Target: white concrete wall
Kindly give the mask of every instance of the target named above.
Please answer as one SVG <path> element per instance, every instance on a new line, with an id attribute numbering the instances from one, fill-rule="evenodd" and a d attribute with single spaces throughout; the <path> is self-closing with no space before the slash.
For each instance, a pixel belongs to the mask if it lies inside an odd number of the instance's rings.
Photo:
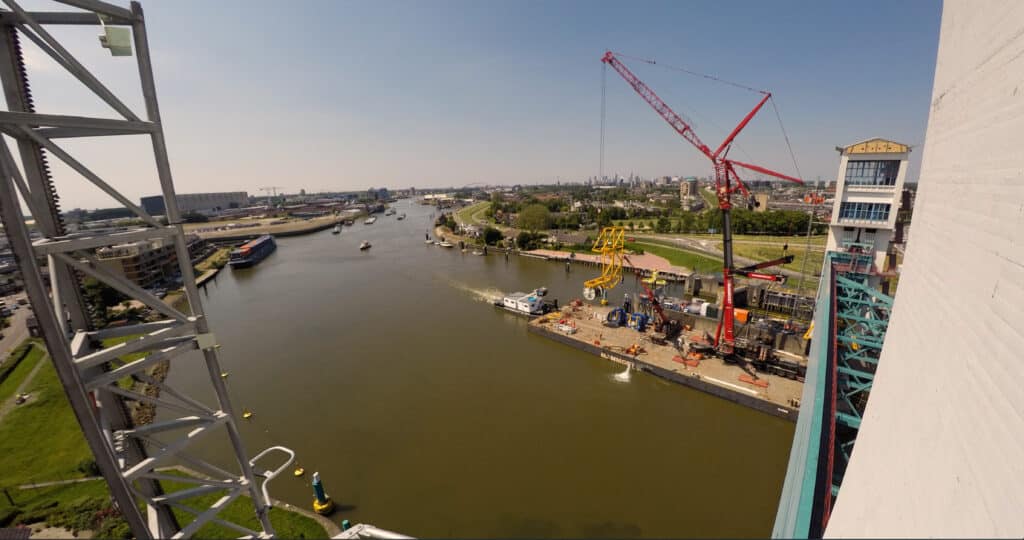
<path id="1" fill-rule="evenodd" d="M 825 536 L 835 537 L 1024 537 L 1024 2 L 1013 0 L 947 0 L 944 5 L 937 67 L 914 220 L 914 238 L 909 244 L 890 327 L 864 421 Z"/>

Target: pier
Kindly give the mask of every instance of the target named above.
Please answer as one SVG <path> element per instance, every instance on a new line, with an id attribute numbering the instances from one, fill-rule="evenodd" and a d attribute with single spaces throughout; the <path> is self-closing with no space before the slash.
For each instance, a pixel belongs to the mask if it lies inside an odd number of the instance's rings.
<path id="1" fill-rule="evenodd" d="M 718 357 L 709 356 L 697 361 L 685 358 L 684 349 L 677 349 L 673 344 L 659 345 L 651 341 L 650 332 L 641 332 L 625 327 L 611 328 L 603 324 L 610 309 L 584 305 L 580 307 L 566 307 L 557 318 L 541 317 L 530 322 L 528 328 L 530 332 L 587 352 L 603 358 L 724 399 L 795 423 L 799 413 L 799 401 L 804 387 L 801 381 L 759 372 L 741 364 L 728 364 Z M 571 334 L 559 330 L 558 323 L 564 319 L 576 330 Z M 626 350 L 635 345 L 642 349 L 638 354 L 628 354 Z M 689 341 L 692 336 L 686 333 L 684 340 Z"/>

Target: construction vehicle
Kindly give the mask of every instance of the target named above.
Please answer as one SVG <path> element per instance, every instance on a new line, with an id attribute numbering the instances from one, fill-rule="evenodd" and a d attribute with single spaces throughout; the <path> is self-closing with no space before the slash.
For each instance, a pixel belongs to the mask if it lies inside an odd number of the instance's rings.
<path id="1" fill-rule="evenodd" d="M 696 148 L 712 162 L 715 173 L 716 194 L 722 215 L 723 249 L 723 304 L 714 342 L 715 350 L 724 357 L 732 357 L 735 353 L 733 290 L 733 275 L 737 273 L 753 279 L 762 279 L 772 275 L 753 271 L 765 268 L 764 263 L 753 270 L 735 268 L 733 262 L 732 234 L 730 216 L 733 195 L 738 191 L 749 201 L 753 198 L 735 169 L 740 168 L 803 185 L 802 179 L 752 164 L 741 162 L 727 157 L 735 139 L 771 97 L 771 92 L 757 91 L 763 96 L 753 109 L 746 115 L 718 147 L 713 150 L 698 138 L 691 125 L 675 112 L 625 66 L 615 53 L 608 50 L 602 58 L 603 63 L 612 67 L 679 135 Z M 771 281 L 782 281 L 782 276 L 772 276 Z"/>

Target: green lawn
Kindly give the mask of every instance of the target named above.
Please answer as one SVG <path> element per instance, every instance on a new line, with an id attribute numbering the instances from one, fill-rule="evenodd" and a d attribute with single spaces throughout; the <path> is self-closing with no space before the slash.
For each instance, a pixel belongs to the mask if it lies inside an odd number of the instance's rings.
<path id="1" fill-rule="evenodd" d="M 6 362 L 11 362 L 16 354 L 20 354 L 20 350 L 22 346 L 28 346 L 33 348 L 18 364 L 0 384 L 0 404 L 5 402 L 14 395 L 18 387 L 25 379 L 38 362 L 44 355 L 44 351 L 41 345 L 37 345 L 30 341 L 26 341 L 12 352 L 11 357 Z"/>
<path id="2" fill-rule="evenodd" d="M 271 522 L 278 537 L 285 538 L 326 538 L 326 532 L 314 519 L 276 507 L 271 509 L 270 516 Z M 251 500 L 244 496 L 237 499 L 219 514 L 220 518 L 254 530 L 260 530 L 260 525 L 256 518 Z M 207 524 L 198 530 L 194 537 L 208 539 L 226 539 L 239 537 L 239 532 L 214 524 Z M 183 503 L 197 509 L 207 507 L 224 495 L 222 491 L 182 500 Z M 182 482 L 162 481 L 160 485 L 169 493 L 196 486 Z M 192 515 L 185 511 L 173 510 L 180 523 L 187 523 L 192 520 Z M 182 475 L 175 471 L 169 471 L 168 474 Z"/>
<path id="3" fill-rule="evenodd" d="M 41 521 L 74 529 L 101 529 L 102 536 L 117 537 L 131 536 L 126 526 L 115 513 L 111 513 L 106 482 L 96 481 L 38 489 L 22 490 L 13 487 L 21 484 L 78 478 L 86 475 L 78 469 L 79 464 L 90 461 L 92 457 L 52 365 L 40 347 L 36 348 L 22 363 L 26 365 L 45 362 L 27 390 L 34 396 L 31 401 L 12 410 L 0 423 L 0 486 L 6 489 L 14 504 L 0 494 L 0 527 L 13 523 L 33 523 Z M 271 512 L 271 519 L 279 536 L 286 538 L 321 538 L 327 535 L 316 521 L 301 515 L 275 508 Z M 250 498 L 240 497 L 221 513 L 221 517 L 251 528 L 258 528 Z M 207 525 L 195 536 L 201 538 L 235 538 L 237 533 L 219 526 Z M 220 496 L 216 493 L 187 500 L 195 506 L 207 505 Z M 172 492 L 188 486 L 183 483 L 164 483 L 165 490 Z M 105 342 L 107 346 L 130 338 L 119 338 Z M 187 523 L 191 518 L 186 513 L 179 516 L 180 521 Z M 108 514 L 113 517 L 98 521 L 96 517 Z M 20 365 L 11 375 L 25 379 L 18 372 Z M 139 355 L 125 355 L 131 360 Z"/>
<path id="4" fill-rule="evenodd" d="M 633 243 L 627 243 L 625 248 L 634 250 L 641 249 L 648 253 L 660 256 L 668 260 L 672 265 L 685 267 L 703 273 L 720 271 L 722 267 L 722 261 L 704 255 L 660 244 L 640 241 Z"/>
<path id="5" fill-rule="evenodd" d="M 27 390 L 33 396 L 29 402 L 18 406 L 7 415 L 0 424 L 0 468 L 3 486 L 82 477 L 83 473 L 76 468 L 81 462 L 91 459 L 91 453 L 86 444 L 55 371 L 47 356 L 43 356 L 40 361 L 45 362 Z"/>
<path id="6" fill-rule="evenodd" d="M 705 208 L 710 209 L 718 209 L 718 202 L 716 194 L 712 191 L 704 188 L 699 188 L 698 191 L 705 202 Z"/>
<path id="7" fill-rule="evenodd" d="M 487 201 L 482 201 L 467 206 L 455 212 L 455 216 L 458 223 L 463 224 L 472 224 L 474 215 L 478 212 L 485 210 L 491 203 Z"/>

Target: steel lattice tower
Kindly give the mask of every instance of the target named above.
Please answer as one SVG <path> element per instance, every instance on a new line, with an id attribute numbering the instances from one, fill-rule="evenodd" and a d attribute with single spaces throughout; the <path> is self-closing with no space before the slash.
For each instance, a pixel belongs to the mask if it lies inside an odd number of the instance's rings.
<path id="1" fill-rule="evenodd" d="M 191 537 L 205 523 L 218 523 L 247 536 L 273 536 L 266 484 L 294 460 L 291 450 L 273 446 L 250 460 L 246 454 L 218 362 L 217 342 L 209 327 L 197 289 L 176 198 L 159 111 L 143 12 L 136 1 L 128 9 L 95 0 L 58 0 L 74 11 L 27 12 L 13 0 L 2 0 L 8 9 L 0 9 L 0 73 L 7 110 L 0 113 L 0 162 L 0 207 L 4 226 L 19 266 L 49 354 L 87 441 L 115 501 L 137 538 Z M 105 138 L 116 156 L 115 136 L 145 136 L 151 140 L 157 175 L 166 210 L 166 225 L 146 212 L 61 147 L 57 140 L 82 137 Z M 146 226 L 116 233 L 68 233 L 64 228 L 46 157 L 52 155 L 135 214 Z M 94 249 L 136 241 L 160 241 L 173 244 L 188 306 L 180 311 L 98 262 Z M 88 25 L 106 31 L 106 45 L 118 57 L 134 52 L 146 112 L 141 118 L 77 60 L 46 28 L 56 25 Z M 118 117 L 104 118 L 49 114 L 35 111 L 21 48 L 21 38 L 29 40 L 110 107 Z M 167 317 L 162 320 L 113 329 L 93 329 L 79 288 L 82 276 L 94 278 Z M 194 355 L 200 350 L 217 404 L 207 405 L 146 374 L 148 369 L 163 361 L 175 366 L 181 358 Z M 227 439 L 236 461 L 227 470 L 189 453 L 191 442 L 216 435 Z M 249 495 L 262 528 L 259 532 L 217 518 L 218 513 L 241 495 Z M 162 420 L 135 426 L 128 412 L 130 402 L 155 406 Z M 159 390 L 157 397 L 119 387 L 116 382 L 130 376 Z M 287 461 L 272 472 L 254 464 L 274 449 L 287 454 Z M 185 465 L 204 474 L 203 478 L 181 478 L 160 471 L 167 465 Z M 187 504 L 190 497 L 217 492 L 223 495 L 207 508 L 193 508 Z M 43 238 L 32 242 L 19 199 L 19 194 Z M 184 481 L 194 487 L 168 494 L 161 489 L 160 480 Z M 97 346 L 104 338 L 134 336 L 124 343 L 104 349 Z M 195 517 L 188 523 L 178 523 L 171 509 L 182 510 Z M 143 358 L 126 363 L 121 358 L 132 353 L 144 353 Z M 49 269 L 49 286 L 41 273 L 41 260 Z M 127 38 L 118 51 L 117 37 Z M 8 143 L 13 140 L 17 159 Z M 144 516 L 138 503 L 149 509 Z"/>

